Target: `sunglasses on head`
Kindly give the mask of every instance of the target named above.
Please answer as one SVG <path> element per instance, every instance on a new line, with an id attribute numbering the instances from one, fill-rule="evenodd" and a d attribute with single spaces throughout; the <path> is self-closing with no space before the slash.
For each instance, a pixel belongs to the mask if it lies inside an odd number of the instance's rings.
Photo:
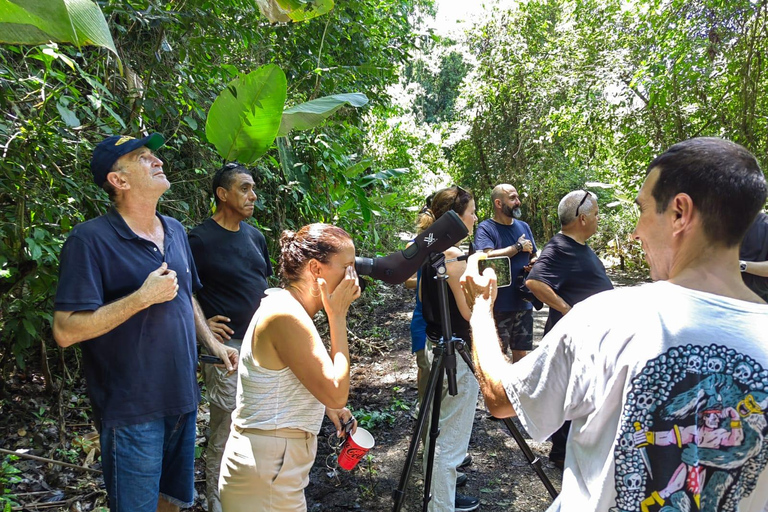
<path id="1" fill-rule="evenodd" d="M 588 198 L 590 194 L 589 192 L 585 192 L 585 194 L 584 196 L 578 205 L 576 211 L 576 217 L 578 217 L 580 208 L 585 202 L 587 198 Z"/>
<path id="2" fill-rule="evenodd" d="M 459 198 L 462 196 L 470 195 L 469 194 L 466 190 L 461 187 L 457 185 L 452 186 L 456 189 L 456 193 L 454 197 L 453 204 L 453 208 L 451 208 L 455 210 L 455 209 L 460 206 Z"/>

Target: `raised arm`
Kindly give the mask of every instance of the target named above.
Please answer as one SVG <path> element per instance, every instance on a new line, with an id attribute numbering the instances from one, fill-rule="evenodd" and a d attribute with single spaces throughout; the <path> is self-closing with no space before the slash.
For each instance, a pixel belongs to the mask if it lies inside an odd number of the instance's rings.
<path id="1" fill-rule="evenodd" d="M 745 272 L 751 274 L 763 277 L 768 277 L 768 261 L 745 261 L 746 265 Z"/>
<path id="2" fill-rule="evenodd" d="M 496 278 L 492 268 L 486 269 L 481 277 L 478 273 L 477 266 L 478 254 L 471 255 L 466 265 L 466 271 L 460 280 L 466 298 L 466 302 L 472 311 L 470 322 L 472 333 L 472 349 L 477 378 L 487 406 L 493 416 L 501 418 L 513 416 L 515 413 L 501 381 L 501 377 L 511 365 L 503 355 L 493 316 L 493 305 L 496 295 Z"/>
<path id="3" fill-rule="evenodd" d="M 321 403 L 332 409 L 341 409 L 347 404 L 349 389 L 349 374 L 350 370 L 346 318 L 349 306 L 361 293 L 353 267 L 349 267 L 346 276 L 331 294 L 324 279 L 318 278 L 318 284 L 321 291 L 324 309 L 327 315 L 330 329 L 330 354 L 326 349 L 312 321 L 304 311 L 297 306 L 295 310 L 276 315 L 270 322 L 270 338 L 280 359 L 285 363 L 302 383 Z"/>
<path id="4" fill-rule="evenodd" d="M 167 264 L 163 263 L 158 269 L 150 273 L 140 288 L 134 292 L 122 298 L 91 311 L 55 311 L 53 321 L 53 337 L 60 346 L 65 347 L 103 335 L 120 325 L 137 313 L 153 305 L 173 300 L 176 296 L 179 289 L 176 272 L 167 268 Z"/>
<path id="5" fill-rule="evenodd" d="M 526 252 L 532 254 L 534 249 L 532 241 L 526 238 L 526 234 L 522 234 L 516 243 L 507 247 L 496 249 L 486 249 L 485 252 L 488 257 L 492 257 L 507 256 L 511 258 L 522 252 Z"/>

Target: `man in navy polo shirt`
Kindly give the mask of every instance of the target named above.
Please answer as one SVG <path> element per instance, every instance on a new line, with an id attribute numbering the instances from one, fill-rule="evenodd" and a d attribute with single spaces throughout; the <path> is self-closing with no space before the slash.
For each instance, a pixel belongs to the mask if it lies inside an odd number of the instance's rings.
<path id="1" fill-rule="evenodd" d="M 62 249 L 59 286 L 56 294 L 53 333 L 58 344 L 63 347 L 82 342 L 85 374 L 101 444 L 104 476 L 111 512 L 138 512 L 171 511 L 192 505 L 194 498 L 194 451 L 196 414 L 199 395 L 196 379 L 196 335 L 211 353 L 222 358 L 230 372 L 237 367 L 237 351 L 216 342 L 192 293 L 201 287 L 185 232 L 179 221 L 156 213 L 157 200 L 170 186 L 160 160 L 152 152 L 165 142 L 160 133 L 141 138 L 112 136 L 97 145 L 90 164 L 95 183 L 106 190 L 114 206 L 107 214 L 74 227 Z"/>
<path id="2" fill-rule="evenodd" d="M 512 283 L 516 283 L 518 275 L 522 274 L 537 251 L 531 230 L 528 224 L 519 220 L 521 203 L 517 190 L 511 184 L 499 184 L 493 190 L 491 196 L 494 216 L 480 223 L 475 234 L 475 246 L 477 250 L 485 251 L 489 257 L 508 256 L 510 261 Z M 533 346 L 533 316 L 531 303 L 523 300 L 515 285 L 499 289 L 494 309 L 494 316 L 504 354 L 510 349 L 513 361 L 519 361 Z"/>

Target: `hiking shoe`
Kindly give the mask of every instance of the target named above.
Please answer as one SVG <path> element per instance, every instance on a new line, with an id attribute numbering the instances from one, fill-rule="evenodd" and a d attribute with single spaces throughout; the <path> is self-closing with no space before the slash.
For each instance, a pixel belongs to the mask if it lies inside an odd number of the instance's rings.
<path id="1" fill-rule="evenodd" d="M 468 477 L 465 473 L 457 472 L 456 484 L 456 487 L 462 487 L 466 485 L 468 481 Z"/>
<path id="2" fill-rule="evenodd" d="M 478 499 L 473 497 L 467 496 L 457 493 L 456 492 L 455 501 L 455 511 L 472 511 L 478 509 L 480 503 Z"/>
<path id="3" fill-rule="evenodd" d="M 457 469 L 463 468 L 470 465 L 472 462 L 472 457 L 471 455 L 467 453 L 465 457 L 461 463 L 457 466 Z"/>

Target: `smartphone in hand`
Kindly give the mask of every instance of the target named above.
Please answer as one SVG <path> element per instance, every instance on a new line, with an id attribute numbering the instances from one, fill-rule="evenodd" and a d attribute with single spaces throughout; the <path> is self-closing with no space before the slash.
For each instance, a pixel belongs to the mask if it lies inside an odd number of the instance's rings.
<path id="1" fill-rule="evenodd" d="M 496 274 L 497 280 L 497 287 L 505 287 L 511 285 L 511 275 L 510 258 L 506 256 L 495 257 L 485 258 L 478 260 L 478 270 L 481 275 L 485 269 L 489 267 L 493 268 Z"/>
<path id="2" fill-rule="evenodd" d="M 200 353 L 198 358 L 201 363 L 210 364 L 224 364 L 223 360 L 219 357 L 208 354 Z"/>

